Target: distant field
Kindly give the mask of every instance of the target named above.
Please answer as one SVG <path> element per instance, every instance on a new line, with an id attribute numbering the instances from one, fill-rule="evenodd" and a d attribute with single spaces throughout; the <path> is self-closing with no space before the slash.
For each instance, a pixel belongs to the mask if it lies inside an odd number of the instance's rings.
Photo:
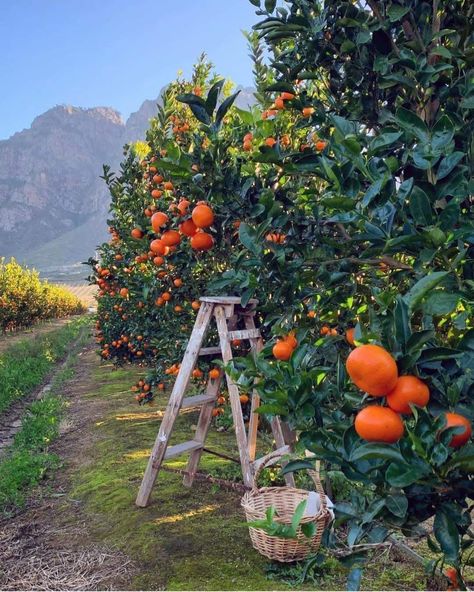
<path id="1" fill-rule="evenodd" d="M 97 287 L 93 285 L 79 284 L 61 284 L 66 288 L 82 301 L 86 306 L 95 308 L 97 303 L 96 304 L 95 295 L 97 291 Z"/>

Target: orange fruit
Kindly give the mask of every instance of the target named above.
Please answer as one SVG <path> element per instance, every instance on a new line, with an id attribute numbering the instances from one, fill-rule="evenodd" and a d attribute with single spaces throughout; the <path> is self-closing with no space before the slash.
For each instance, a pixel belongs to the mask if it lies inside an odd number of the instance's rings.
<path id="1" fill-rule="evenodd" d="M 161 227 L 165 225 L 168 221 L 169 219 L 168 217 L 165 213 L 161 212 L 157 212 L 152 215 L 151 220 L 152 227 L 154 232 L 156 233 L 160 231 Z"/>
<path id="2" fill-rule="evenodd" d="M 321 328 L 320 333 L 322 335 L 326 335 L 330 333 L 331 329 L 326 325 L 325 325 Z"/>
<path id="3" fill-rule="evenodd" d="M 181 239 L 179 232 L 175 230 L 171 230 L 164 232 L 161 237 L 161 239 L 162 243 L 166 246 L 172 246 L 176 245 L 180 243 Z"/>
<path id="4" fill-rule="evenodd" d="M 192 309 L 196 311 L 199 310 L 200 306 L 200 302 L 198 301 L 192 301 L 191 305 Z"/>
<path id="5" fill-rule="evenodd" d="M 153 177 L 153 182 L 156 184 L 161 184 L 163 182 L 163 178 L 162 175 L 158 174 L 155 174 Z"/>
<path id="6" fill-rule="evenodd" d="M 212 417 L 217 417 L 220 413 L 218 408 L 214 408 L 212 411 Z"/>
<path id="7" fill-rule="evenodd" d="M 203 232 L 198 233 L 191 237 L 191 245 L 192 249 L 200 251 L 204 251 L 209 250 L 213 247 L 214 243 L 214 239 L 210 234 Z"/>
<path id="8" fill-rule="evenodd" d="M 166 251 L 165 246 L 162 240 L 160 239 L 154 239 L 150 244 L 150 250 L 154 253 L 155 253 L 159 255 L 164 255 Z"/>
<path id="9" fill-rule="evenodd" d="M 253 134 L 250 132 L 248 132 L 243 138 L 243 142 L 251 142 L 253 138 Z"/>
<path id="10" fill-rule="evenodd" d="M 137 228 L 133 228 L 131 232 L 131 236 L 136 239 L 140 239 L 143 237 L 143 233 L 141 229 Z"/>
<path id="11" fill-rule="evenodd" d="M 315 318 L 316 314 L 317 313 L 313 310 L 311 310 L 307 313 L 307 317 L 311 318 Z"/>
<path id="12" fill-rule="evenodd" d="M 190 204 L 190 202 L 186 199 L 182 199 L 178 204 L 177 208 L 181 215 L 185 215 L 187 211 Z"/>
<path id="13" fill-rule="evenodd" d="M 395 443 L 403 436 L 404 430 L 404 425 L 399 415 L 389 408 L 376 405 L 369 405 L 360 411 L 355 418 L 354 426 L 357 433 L 364 440 L 369 441 L 391 443 Z"/>
<path id="14" fill-rule="evenodd" d="M 189 237 L 191 237 L 195 235 L 197 231 L 197 228 L 192 219 L 188 219 L 179 225 L 179 229 L 181 233 Z"/>
<path id="15" fill-rule="evenodd" d="M 276 139 L 272 137 L 268 137 L 267 139 L 266 137 L 265 144 L 266 146 L 273 147 L 277 142 L 277 140 Z"/>
<path id="16" fill-rule="evenodd" d="M 164 292 L 163 294 L 162 292 L 161 298 L 166 302 L 171 300 L 171 294 L 168 292 Z"/>
<path id="17" fill-rule="evenodd" d="M 350 345 L 355 346 L 354 333 L 355 335 L 355 328 L 348 328 L 346 331 L 345 336 L 347 341 Z"/>
<path id="18" fill-rule="evenodd" d="M 297 339 L 295 337 L 294 332 L 290 332 L 283 340 L 288 343 L 289 343 L 292 348 L 294 349 L 297 347 L 298 343 Z"/>
<path id="19" fill-rule="evenodd" d="M 388 393 L 395 387 L 398 377 L 398 371 L 396 363 L 393 357 L 383 347 L 372 344 L 368 344 L 355 348 L 349 355 L 346 362 L 346 369 L 351 379 L 360 389 L 373 396 L 384 396 Z"/>
<path id="20" fill-rule="evenodd" d="M 204 228 L 208 227 L 212 225 L 214 220 L 214 214 L 212 210 L 208 205 L 202 204 L 203 205 L 198 205 L 193 209 L 192 216 L 192 220 L 197 228 Z"/>
<path id="21" fill-rule="evenodd" d="M 157 256 L 153 258 L 153 263 L 158 266 L 163 264 L 165 260 L 164 259 L 164 258 L 160 256 Z"/>
<path id="22" fill-rule="evenodd" d="M 217 402 L 220 406 L 221 405 L 225 404 L 226 400 L 225 397 L 221 396 L 219 398 L 218 396 Z"/>
<path id="23" fill-rule="evenodd" d="M 125 288 L 121 288 L 119 294 L 120 292 L 120 296 L 124 297 L 128 296 L 129 291 L 128 289 L 124 287 Z"/>
<path id="24" fill-rule="evenodd" d="M 426 384 L 415 376 L 408 375 L 399 377 L 394 388 L 387 394 L 387 403 L 391 409 L 399 413 L 411 415 L 412 411 L 409 404 L 414 404 L 420 407 L 425 407 L 429 401 L 430 393 Z"/>
<path id="25" fill-rule="evenodd" d="M 471 437 L 472 433 L 472 429 L 471 422 L 465 417 L 459 414 L 450 412 L 445 412 L 446 422 L 446 428 L 455 427 L 465 427 L 464 431 L 459 434 L 454 434 L 449 444 L 450 447 L 456 448 L 461 446 L 465 444 Z"/>
<path id="26" fill-rule="evenodd" d="M 179 278 L 176 278 L 173 282 L 174 286 L 179 288 L 180 287 L 183 285 L 183 281 Z"/>
<path id="27" fill-rule="evenodd" d="M 239 397 L 241 405 L 242 404 L 247 404 L 249 401 L 249 396 L 247 394 L 243 394 Z"/>
<path id="28" fill-rule="evenodd" d="M 209 371 L 209 376 L 211 379 L 215 379 L 219 378 L 220 374 L 220 373 L 219 369 L 215 368 L 214 368 Z"/>
<path id="29" fill-rule="evenodd" d="M 251 141 L 247 141 L 243 142 L 243 150 L 246 151 L 251 151 L 252 149 L 252 145 Z"/>
<path id="30" fill-rule="evenodd" d="M 289 342 L 282 340 L 277 342 L 274 346 L 272 350 L 273 355 L 276 359 L 280 360 L 285 361 L 289 360 L 292 354 L 294 349 Z"/>
<path id="31" fill-rule="evenodd" d="M 195 378 L 202 378 L 203 374 L 203 373 L 199 368 L 195 368 L 192 373 L 192 376 Z"/>
<path id="32" fill-rule="evenodd" d="M 274 108 L 278 110 L 280 110 L 284 109 L 285 105 L 284 104 L 284 100 L 280 97 L 279 97 L 275 99 L 274 104 Z"/>
<path id="33" fill-rule="evenodd" d="M 318 140 L 315 145 L 316 150 L 319 151 L 323 151 L 325 148 L 327 144 L 328 143 L 322 140 Z"/>
<path id="34" fill-rule="evenodd" d="M 313 114 L 315 110 L 314 107 L 305 107 L 302 109 L 302 113 L 303 117 L 309 117 Z"/>
<path id="35" fill-rule="evenodd" d="M 165 190 L 169 191 L 173 190 L 174 187 L 172 182 L 168 181 L 166 182 L 165 182 L 163 186 Z"/>
<path id="36" fill-rule="evenodd" d="M 182 306 L 178 305 L 177 304 L 174 308 L 174 311 L 177 313 L 179 313 L 183 311 L 183 310 Z"/>
<path id="37" fill-rule="evenodd" d="M 152 198 L 157 199 L 159 199 L 162 195 L 162 191 L 161 191 L 157 189 L 153 189 L 151 193 Z"/>
<path id="38" fill-rule="evenodd" d="M 295 98 L 295 96 L 293 93 L 287 92 L 283 92 L 280 94 L 280 98 L 284 100 L 291 100 Z"/>

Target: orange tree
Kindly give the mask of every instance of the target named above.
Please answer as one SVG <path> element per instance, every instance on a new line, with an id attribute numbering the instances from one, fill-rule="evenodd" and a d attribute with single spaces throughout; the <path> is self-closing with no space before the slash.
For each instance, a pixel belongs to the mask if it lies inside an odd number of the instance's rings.
<path id="1" fill-rule="evenodd" d="M 347 546 L 384 541 L 393 528 L 407 534 L 426 535 L 431 550 L 440 555 L 432 564 L 451 563 L 453 584 L 463 587 L 462 565 L 472 563 L 473 535 L 471 523 L 474 453 L 471 437 L 474 353 L 474 331 L 472 327 L 474 230 L 472 204 L 472 139 L 474 98 L 472 68 L 472 7 L 466 1 L 326 2 L 291 0 L 277 7 L 274 0 L 251 0 L 262 19 L 255 28 L 267 45 L 275 78 L 266 89 L 274 99 L 277 126 L 283 109 L 298 114 L 298 122 L 287 133 L 307 136 L 302 151 L 283 152 L 281 141 L 252 157 L 268 168 L 259 199 L 265 207 L 251 223 L 240 225 L 240 238 L 245 248 L 219 282 L 247 296 L 261 296 L 266 322 L 277 336 L 294 329 L 298 346 L 282 356 L 272 340 L 259 359 L 241 359 L 235 373 L 246 390 L 254 383 L 265 403 L 261 412 L 283 415 L 300 434 L 302 444 L 340 470 L 354 485 L 349 501 L 339 504 L 337 521 L 348 523 Z M 433 533 L 428 533 L 421 523 L 434 516 Z M 358 567 L 352 573 L 352 586 L 361 577 Z"/>
<path id="2" fill-rule="evenodd" d="M 65 288 L 41 280 L 37 271 L 20 266 L 13 258 L 8 262 L 0 258 L 0 327 L 1 331 L 14 330 L 29 326 L 38 321 L 53 318 L 58 318 L 84 312 L 84 307 L 74 295 Z"/>

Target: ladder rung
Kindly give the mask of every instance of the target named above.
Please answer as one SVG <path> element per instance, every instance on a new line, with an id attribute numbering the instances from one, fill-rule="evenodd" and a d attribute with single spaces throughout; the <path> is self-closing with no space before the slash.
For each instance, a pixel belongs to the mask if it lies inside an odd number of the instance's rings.
<path id="1" fill-rule="evenodd" d="M 209 347 L 201 348 L 199 351 L 199 356 L 204 356 L 217 354 L 221 355 L 221 348 L 217 346 L 213 347 Z"/>
<path id="2" fill-rule="evenodd" d="M 228 332 L 229 340 L 238 339 L 244 339 L 259 338 L 261 335 L 260 331 L 257 327 L 256 329 L 251 329 L 231 331 Z"/>
<path id="3" fill-rule="evenodd" d="M 264 464 L 268 457 L 277 453 L 282 456 L 289 453 L 290 452 L 290 448 L 289 444 L 279 448 L 262 457 L 259 458 L 252 463 L 254 471 L 263 464 Z"/>
<path id="4" fill-rule="evenodd" d="M 214 395 L 197 395 L 184 398 L 180 409 L 187 409 L 201 406 L 207 403 L 215 402 L 216 398 Z"/>
<path id="5" fill-rule="evenodd" d="M 203 443 L 194 440 L 190 440 L 173 446 L 168 447 L 165 453 L 164 458 L 166 460 L 180 455 L 203 447 Z"/>

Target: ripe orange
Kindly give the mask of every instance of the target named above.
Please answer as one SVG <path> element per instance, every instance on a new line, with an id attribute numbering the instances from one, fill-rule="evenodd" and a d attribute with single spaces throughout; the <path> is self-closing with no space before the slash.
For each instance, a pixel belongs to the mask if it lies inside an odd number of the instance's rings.
<path id="1" fill-rule="evenodd" d="M 318 140 L 315 145 L 316 150 L 319 151 L 323 151 L 327 145 L 327 142 L 326 142 L 322 140 Z"/>
<path id="2" fill-rule="evenodd" d="M 283 92 L 280 94 L 280 98 L 284 100 L 291 100 L 295 98 L 295 96 L 293 93 L 287 92 Z"/>
<path id="3" fill-rule="evenodd" d="M 248 132 L 243 138 L 243 142 L 251 142 L 253 139 L 253 134 L 250 132 Z"/>
<path id="4" fill-rule="evenodd" d="M 162 243 L 167 246 L 172 246 L 176 245 L 180 243 L 181 239 L 179 232 L 175 230 L 170 230 L 163 233 L 161 239 Z"/>
<path id="5" fill-rule="evenodd" d="M 224 405 L 226 402 L 226 400 L 224 396 L 220 396 L 219 398 L 218 396 L 217 403 L 220 405 Z"/>
<path id="6" fill-rule="evenodd" d="M 220 373 L 219 369 L 215 368 L 214 368 L 209 371 L 209 376 L 211 379 L 215 379 L 219 378 L 220 374 Z"/>
<path id="7" fill-rule="evenodd" d="M 220 413 L 218 408 L 214 408 L 212 411 L 212 417 L 217 417 Z"/>
<path id="8" fill-rule="evenodd" d="M 310 310 L 307 314 L 307 317 L 311 318 L 315 318 L 316 316 L 316 312 L 314 310 Z"/>
<path id="9" fill-rule="evenodd" d="M 281 97 L 279 97 L 275 99 L 274 104 L 274 108 L 278 110 L 280 110 L 284 109 L 285 106 L 284 101 Z"/>
<path id="10" fill-rule="evenodd" d="M 193 209 L 192 215 L 192 219 L 197 228 L 204 228 L 208 227 L 212 225 L 214 220 L 214 214 L 212 210 L 209 206 L 204 204 L 198 205 Z"/>
<path id="11" fill-rule="evenodd" d="M 164 255 L 166 251 L 165 245 L 163 243 L 161 239 L 154 239 L 150 244 L 150 250 L 154 253 L 158 254 L 159 255 Z"/>
<path id="12" fill-rule="evenodd" d="M 265 144 L 266 146 L 273 147 L 277 142 L 277 140 L 276 139 L 272 137 L 268 137 L 267 139 L 266 137 Z"/>
<path id="13" fill-rule="evenodd" d="M 346 362 L 346 369 L 351 379 L 360 389 L 373 396 L 383 396 L 390 392 L 395 386 L 398 378 L 398 371 L 396 363 L 393 357 L 383 347 L 372 344 L 368 344 L 355 348 L 349 355 Z"/>
<path id="14" fill-rule="evenodd" d="M 324 324 L 320 331 L 321 336 L 322 335 L 326 335 L 330 333 L 331 331 L 330 327 Z"/>
<path id="15" fill-rule="evenodd" d="M 174 308 L 174 311 L 177 313 L 179 313 L 183 311 L 183 310 L 182 306 L 178 305 L 177 304 Z"/>
<path id="16" fill-rule="evenodd" d="M 128 289 L 124 287 L 125 288 L 121 288 L 119 294 L 120 292 L 120 296 L 125 298 L 126 297 L 128 296 L 129 291 Z"/>
<path id="17" fill-rule="evenodd" d="M 403 436 L 404 430 L 404 425 L 399 415 L 389 408 L 376 405 L 369 405 L 363 409 L 357 414 L 354 424 L 357 433 L 363 440 L 390 443 L 395 443 Z"/>
<path id="18" fill-rule="evenodd" d="M 189 200 L 185 199 L 182 199 L 178 204 L 177 208 L 181 215 L 185 215 L 187 211 L 190 204 Z"/>
<path id="19" fill-rule="evenodd" d="M 302 111 L 303 118 L 304 117 L 310 117 L 315 111 L 314 107 L 304 107 Z"/>
<path id="20" fill-rule="evenodd" d="M 189 219 L 180 224 L 179 229 L 181 233 L 189 237 L 191 237 L 195 235 L 197 231 L 197 228 L 192 219 Z"/>
<path id="21" fill-rule="evenodd" d="M 198 301 L 192 301 L 191 305 L 192 309 L 196 311 L 199 310 L 200 306 L 200 302 Z"/>
<path id="22" fill-rule="evenodd" d="M 243 394 L 239 396 L 240 400 L 240 403 L 243 404 L 247 404 L 249 401 L 249 396 L 247 394 Z"/>
<path id="23" fill-rule="evenodd" d="M 131 236 L 136 239 L 140 239 L 143 237 L 143 233 L 141 229 L 137 228 L 133 228 L 131 232 Z"/>
<path id="24" fill-rule="evenodd" d="M 411 403 L 421 407 L 425 407 L 429 401 L 430 395 L 429 389 L 425 383 L 415 376 L 408 375 L 399 377 L 395 386 L 387 395 L 387 403 L 391 409 L 399 413 L 411 415 L 412 411 L 409 404 Z"/>
<path id="25" fill-rule="evenodd" d="M 151 193 L 152 198 L 157 199 L 159 199 L 162 195 L 162 191 L 161 191 L 157 189 L 153 189 Z"/>
<path id="26" fill-rule="evenodd" d="M 355 328 L 348 328 L 346 331 L 345 336 L 347 341 L 350 345 L 355 346 L 354 333 L 355 335 Z"/>
<path id="27" fill-rule="evenodd" d="M 273 355 L 276 359 L 280 360 L 285 361 L 289 360 L 292 354 L 294 349 L 289 342 L 285 341 L 278 341 L 274 346 L 272 350 Z"/>
<path id="28" fill-rule="evenodd" d="M 161 227 L 165 225 L 168 221 L 169 219 L 168 217 L 165 213 L 161 212 L 157 212 L 152 215 L 151 220 L 152 227 L 154 232 L 156 233 L 160 231 Z"/>
<path id="29" fill-rule="evenodd" d="M 283 341 L 289 343 L 292 348 L 293 349 L 295 349 L 297 347 L 298 343 L 297 339 L 295 337 L 294 332 L 290 332 L 287 336 L 283 338 Z"/>
<path id="30" fill-rule="evenodd" d="M 462 415 L 455 413 L 449 412 L 445 412 L 446 422 L 446 428 L 455 427 L 465 427 L 465 430 L 459 434 L 454 434 L 448 446 L 455 448 L 459 447 L 463 445 L 471 438 L 472 433 L 472 429 L 471 422 L 467 418 Z"/>
<path id="31" fill-rule="evenodd" d="M 153 258 L 153 263 L 158 266 L 163 264 L 165 260 L 164 259 L 164 258 L 160 256 L 157 256 Z"/>
<path id="32" fill-rule="evenodd" d="M 204 232 L 200 232 L 191 237 L 191 245 L 192 249 L 200 251 L 204 251 L 209 250 L 213 247 L 214 243 L 213 237 L 209 234 Z"/>
<path id="33" fill-rule="evenodd" d="M 164 189 L 168 191 L 172 191 L 174 187 L 172 182 L 168 181 L 163 184 Z"/>
<path id="34" fill-rule="evenodd" d="M 161 298 L 166 302 L 171 300 L 171 294 L 168 292 L 164 292 L 163 294 L 162 292 Z"/>
<path id="35" fill-rule="evenodd" d="M 195 378 L 202 378 L 203 374 L 203 373 L 199 368 L 195 368 L 192 373 L 192 376 Z"/>
<path id="36" fill-rule="evenodd" d="M 163 178 L 162 175 L 158 174 L 155 174 L 153 177 L 153 182 L 156 184 L 161 184 L 163 182 Z"/>
<path id="37" fill-rule="evenodd" d="M 252 142 L 250 141 L 244 141 L 243 144 L 243 150 L 246 151 L 251 151 L 252 149 Z"/>
<path id="38" fill-rule="evenodd" d="M 183 285 L 183 281 L 179 278 L 176 278 L 173 282 L 174 286 L 179 288 L 180 287 Z"/>

